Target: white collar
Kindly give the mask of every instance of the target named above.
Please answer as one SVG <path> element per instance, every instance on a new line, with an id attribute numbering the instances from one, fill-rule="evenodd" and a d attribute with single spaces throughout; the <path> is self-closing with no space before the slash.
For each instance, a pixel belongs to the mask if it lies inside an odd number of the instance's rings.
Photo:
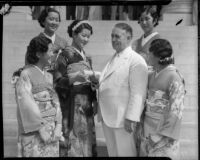
<path id="1" fill-rule="evenodd" d="M 55 40 L 55 36 L 56 36 L 54 32 L 53 36 L 49 37 L 51 36 L 48 36 L 44 31 L 43 33 L 44 35 L 51 40 L 54 45 Z"/>
<path id="2" fill-rule="evenodd" d="M 81 56 L 85 61 L 86 58 L 84 54 L 83 50 L 80 51 L 76 48 L 72 46 Z"/>
<path id="3" fill-rule="evenodd" d="M 34 65 L 32 66 L 34 67 L 40 71 L 44 76 L 45 72 L 44 70 L 42 71 L 38 66 Z"/>
<path id="4" fill-rule="evenodd" d="M 129 50 L 132 50 L 131 46 L 126 47 L 125 49 L 118 53 L 115 53 L 114 56 L 120 57 L 121 55 L 125 53 Z"/>
<path id="5" fill-rule="evenodd" d="M 158 32 L 154 32 L 152 33 L 146 37 L 145 38 L 143 34 L 142 39 L 141 45 L 143 46 L 153 37 L 158 34 Z"/>

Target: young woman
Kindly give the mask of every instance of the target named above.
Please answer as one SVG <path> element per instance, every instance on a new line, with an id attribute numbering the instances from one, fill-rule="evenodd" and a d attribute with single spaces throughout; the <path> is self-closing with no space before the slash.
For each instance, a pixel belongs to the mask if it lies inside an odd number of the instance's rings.
<path id="1" fill-rule="evenodd" d="M 96 102 L 96 91 L 92 89 L 92 82 L 90 81 L 97 82 L 98 81 L 95 74 L 92 70 L 91 61 L 85 54 L 84 48 L 93 32 L 92 27 L 88 21 L 75 20 L 69 25 L 68 30 L 69 37 L 73 38 L 71 46 L 63 50 L 58 57 L 56 65 L 57 67 L 55 74 L 56 89 L 60 99 L 62 114 L 63 112 L 63 134 L 65 138 L 65 149 L 63 149 L 62 156 L 77 157 L 77 156 L 86 157 L 96 156 L 96 139 L 94 121 L 94 112 L 93 107 Z"/>
<path id="2" fill-rule="evenodd" d="M 155 31 L 155 28 L 158 24 L 159 19 L 159 15 L 157 11 L 156 7 L 150 6 L 147 7 L 145 7 L 142 11 L 138 22 L 140 25 L 144 33 L 140 38 L 133 42 L 132 46 L 133 50 L 134 50 L 138 53 L 142 55 L 145 60 L 146 60 L 147 64 L 149 64 L 148 60 L 149 48 L 150 43 L 155 39 L 161 38 L 160 37 L 159 33 Z"/>
<path id="3" fill-rule="evenodd" d="M 182 113 L 184 106 L 184 99 L 185 91 L 184 80 L 177 69 L 173 64 L 174 60 L 172 52 L 173 52 L 171 44 L 165 39 L 156 39 L 150 44 L 149 53 L 149 63 L 154 67 L 154 71 L 149 74 L 148 91 L 145 110 L 144 112 L 143 127 L 142 129 L 140 149 L 140 156 L 159 157 L 169 157 L 173 159 L 179 159 L 179 137 L 182 118 Z"/>
<path id="4" fill-rule="evenodd" d="M 62 114 L 60 109 L 60 105 L 55 91 L 53 88 L 53 76 L 44 69 L 51 63 L 51 57 L 53 54 L 52 49 L 52 45 L 51 40 L 45 37 L 38 36 L 32 39 L 27 49 L 27 59 L 28 65 L 25 66 L 16 84 L 17 117 L 18 122 L 19 136 L 19 142 L 21 145 L 21 153 L 22 157 L 59 157 L 59 140 L 61 136 L 61 130 Z"/>
<path id="5" fill-rule="evenodd" d="M 53 50 L 54 56 L 52 57 L 52 61 L 51 66 L 48 66 L 49 70 L 49 71 L 53 72 L 54 70 L 54 63 L 60 50 L 65 48 L 68 46 L 69 46 L 66 40 L 65 40 L 56 34 L 56 32 L 58 28 L 61 21 L 60 14 L 58 11 L 53 8 L 49 8 L 49 7 L 42 11 L 38 19 L 38 21 L 41 27 L 44 28 L 44 31 L 37 36 L 44 37 L 50 39 L 53 45 L 52 52 Z M 11 83 L 15 83 L 20 74 L 23 69 L 23 67 L 13 73 L 13 82 Z M 25 59 L 25 64 L 27 64 L 27 54 L 26 52 Z"/>
<path id="6" fill-rule="evenodd" d="M 58 11 L 53 8 L 48 7 L 42 11 L 38 19 L 38 21 L 41 27 L 44 28 L 44 31 L 38 35 L 40 36 L 44 36 L 48 38 L 52 41 L 53 47 L 54 59 L 56 59 L 58 52 L 62 49 L 67 48 L 65 47 L 69 46 L 66 40 L 65 40 L 56 34 L 56 32 L 59 26 L 61 21 L 60 14 Z M 53 70 L 54 65 L 53 61 L 52 64 L 51 69 Z M 27 62 L 25 58 L 25 63 Z"/>

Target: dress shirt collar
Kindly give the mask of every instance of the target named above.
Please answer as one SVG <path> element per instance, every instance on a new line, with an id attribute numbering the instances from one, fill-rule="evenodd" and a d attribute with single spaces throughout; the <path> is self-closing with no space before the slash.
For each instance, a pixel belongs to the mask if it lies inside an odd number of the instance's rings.
<path id="1" fill-rule="evenodd" d="M 128 51 L 132 51 L 132 50 L 131 46 L 126 47 L 124 50 L 120 51 L 122 52 L 116 53 L 114 55 L 114 57 L 120 57 L 121 55 L 125 55 L 123 54 L 130 52 Z"/>

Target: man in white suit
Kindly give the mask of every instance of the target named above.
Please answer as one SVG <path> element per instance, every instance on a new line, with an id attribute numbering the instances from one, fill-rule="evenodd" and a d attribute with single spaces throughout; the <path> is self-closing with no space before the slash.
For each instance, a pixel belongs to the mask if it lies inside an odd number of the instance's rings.
<path id="1" fill-rule="evenodd" d="M 98 116 L 98 120 L 102 121 L 102 126 L 107 145 L 108 151 L 109 156 L 137 156 L 136 148 L 135 143 L 133 136 L 135 129 L 136 123 L 140 121 L 140 117 L 144 107 L 144 101 L 146 97 L 146 93 L 148 77 L 148 72 L 147 65 L 145 61 L 140 55 L 133 51 L 130 45 L 132 38 L 132 28 L 128 24 L 124 23 L 119 23 L 114 26 L 111 34 L 112 44 L 113 47 L 116 52 L 103 70 L 99 80 L 99 88 L 98 95 L 99 101 Z"/>

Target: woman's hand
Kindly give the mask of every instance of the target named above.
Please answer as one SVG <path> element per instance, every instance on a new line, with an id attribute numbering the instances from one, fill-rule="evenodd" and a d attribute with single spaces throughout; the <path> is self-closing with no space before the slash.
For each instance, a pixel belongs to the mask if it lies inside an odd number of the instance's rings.
<path id="1" fill-rule="evenodd" d="M 42 126 L 39 131 L 40 136 L 42 140 L 43 140 L 45 144 L 47 144 L 51 142 L 51 138 L 50 133 L 49 134 L 46 130 L 46 127 L 44 126 Z"/>

